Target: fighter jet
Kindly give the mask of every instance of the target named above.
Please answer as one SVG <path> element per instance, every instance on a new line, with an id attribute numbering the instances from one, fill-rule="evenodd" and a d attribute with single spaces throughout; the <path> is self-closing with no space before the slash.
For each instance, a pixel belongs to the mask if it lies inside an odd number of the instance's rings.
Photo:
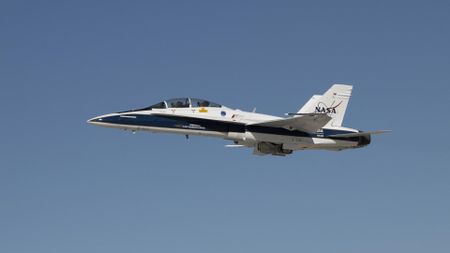
<path id="1" fill-rule="evenodd" d="M 299 150 L 323 150 L 338 151 L 346 149 L 361 148 L 371 143 L 371 135 L 387 132 L 389 130 L 363 131 L 342 126 L 345 113 L 354 86 L 342 84 L 335 84 L 322 95 L 313 95 L 309 101 L 296 113 L 287 113 L 285 117 L 281 117 L 229 108 L 207 100 L 195 98 L 179 98 L 166 100 L 141 109 L 136 109 L 102 115 L 88 120 L 88 123 L 100 126 L 122 129 L 134 132 L 139 131 L 144 131 L 170 133 L 185 135 L 187 139 L 191 135 L 217 137 L 232 141 L 233 143 L 225 147 L 244 147 L 253 148 L 253 154 L 260 155 L 267 155 L 284 156 Z"/>

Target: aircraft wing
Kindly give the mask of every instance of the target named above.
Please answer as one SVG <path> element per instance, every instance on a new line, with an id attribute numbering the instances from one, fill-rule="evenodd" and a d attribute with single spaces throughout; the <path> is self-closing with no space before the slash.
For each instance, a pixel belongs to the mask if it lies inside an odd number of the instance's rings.
<path id="1" fill-rule="evenodd" d="M 332 118 L 326 114 L 317 114 L 311 113 L 313 114 L 304 114 L 297 117 L 286 118 L 282 119 L 262 122 L 249 124 L 247 124 L 253 126 L 274 127 L 278 127 L 287 129 L 292 131 L 295 130 L 301 131 L 309 133 L 314 133 L 320 129 L 328 123 Z"/>

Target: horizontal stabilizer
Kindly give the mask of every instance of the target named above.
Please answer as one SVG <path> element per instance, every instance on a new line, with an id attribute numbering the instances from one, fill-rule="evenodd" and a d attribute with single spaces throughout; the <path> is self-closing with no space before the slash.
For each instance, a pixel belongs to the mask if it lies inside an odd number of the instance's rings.
<path id="1" fill-rule="evenodd" d="M 361 132 L 353 133 L 337 134 L 325 136 L 328 137 L 357 137 L 370 135 L 375 134 L 379 134 L 389 132 L 392 130 L 374 130 L 376 131 L 371 131 Z"/>
<path id="2" fill-rule="evenodd" d="M 291 131 L 296 130 L 305 132 L 309 133 L 313 133 L 320 129 L 328 123 L 332 118 L 326 114 L 318 113 L 313 113 L 311 114 L 304 114 L 300 116 L 269 121 L 257 123 L 249 124 L 251 126 L 275 127 L 284 128 Z"/>

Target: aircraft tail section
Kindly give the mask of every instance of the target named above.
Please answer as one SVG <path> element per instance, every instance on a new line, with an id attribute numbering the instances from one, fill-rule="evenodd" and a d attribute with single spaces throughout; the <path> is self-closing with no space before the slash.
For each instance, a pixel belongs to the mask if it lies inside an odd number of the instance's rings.
<path id="1" fill-rule="evenodd" d="M 353 86 L 344 84 L 335 84 L 322 95 L 313 95 L 309 101 L 297 112 L 301 114 L 316 113 L 325 113 L 329 115 L 332 119 L 323 127 L 338 127 L 342 126 L 343 121 L 348 103 L 351 96 Z"/>

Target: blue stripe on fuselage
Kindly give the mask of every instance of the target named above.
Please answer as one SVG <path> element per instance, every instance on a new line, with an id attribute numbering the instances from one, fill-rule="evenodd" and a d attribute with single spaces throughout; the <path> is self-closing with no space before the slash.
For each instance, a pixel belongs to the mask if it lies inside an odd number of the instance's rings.
<path id="1" fill-rule="evenodd" d="M 243 132 L 248 131 L 256 133 L 270 134 L 287 136 L 304 137 L 323 137 L 316 134 L 311 134 L 296 130 L 292 131 L 284 128 L 274 127 L 268 127 L 252 125 L 246 125 L 242 123 L 232 122 L 201 118 L 191 117 L 176 115 L 160 115 L 127 114 L 122 116 L 118 115 L 103 118 L 100 122 L 115 124 L 135 126 L 170 128 L 183 129 L 192 129 L 206 131 L 214 131 L 226 133 L 231 132 Z M 324 129 L 324 136 L 329 135 L 331 131 Z M 333 134 L 337 134 L 337 131 L 333 131 Z M 344 131 L 339 131 L 339 133 L 344 133 Z"/>
<path id="2" fill-rule="evenodd" d="M 111 116 L 96 120 L 97 121 L 103 123 L 117 124 L 121 125 L 140 126 L 156 127 L 169 128 L 182 128 L 183 125 L 188 125 L 190 124 L 186 121 L 178 119 L 173 119 L 162 117 L 150 115 L 129 114 L 127 115 L 117 115 Z"/>
<path id="3" fill-rule="evenodd" d="M 350 133 L 354 133 L 355 132 L 344 130 L 332 129 L 328 129 L 324 128 L 323 130 L 322 128 L 324 137 L 330 136 L 331 135 L 346 134 Z"/>

